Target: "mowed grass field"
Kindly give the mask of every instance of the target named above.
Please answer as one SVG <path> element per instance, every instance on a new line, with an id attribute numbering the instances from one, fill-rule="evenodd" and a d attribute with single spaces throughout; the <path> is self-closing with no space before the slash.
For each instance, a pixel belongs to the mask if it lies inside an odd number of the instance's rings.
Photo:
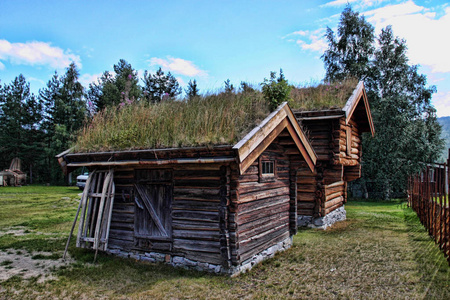
<path id="1" fill-rule="evenodd" d="M 71 259 L 63 265 L 51 265 L 60 261 L 77 207 L 79 190 L 72 187 L 50 187 L 28 186 L 16 188 L 0 188 L 0 299 L 219 299 L 436 299 L 450 299 L 450 269 L 445 258 L 423 228 L 414 213 L 400 200 L 385 202 L 372 202 L 350 201 L 346 205 L 348 219 L 325 231 L 312 229 L 301 230 L 294 238 L 294 247 L 257 266 L 250 272 L 234 278 L 174 268 L 164 264 L 148 264 L 101 254 L 96 264 L 92 264 L 93 252 L 77 249 L 71 244 L 70 251 Z M 39 268 L 44 271 L 35 276 L 30 276 L 31 271 Z M 29 266 L 21 264 L 18 271 L 19 262 L 28 262 Z M 15 275 L 5 278 L 13 270 Z"/>

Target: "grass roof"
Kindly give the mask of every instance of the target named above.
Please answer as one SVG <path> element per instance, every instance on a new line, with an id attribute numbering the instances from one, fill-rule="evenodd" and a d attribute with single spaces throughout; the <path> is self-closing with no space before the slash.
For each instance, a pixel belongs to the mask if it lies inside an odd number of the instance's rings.
<path id="1" fill-rule="evenodd" d="M 157 149 L 161 148 L 218 145 L 232 145 L 241 139 L 256 126 L 270 113 L 268 105 L 259 91 L 249 93 L 225 93 L 200 97 L 189 101 L 167 101 L 156 104 L 138 103 L 124 106 L 120 108 L 109 108 L 95 115 L 93 119 L 79 134 L 74 147 L 74 152 L 85 152 L 139 149 Z"/>
<path id="2" fill-rule="evenodd" d="M 292 109 L 296 110 L 309 111 L 329 109 L 342 109 L 352 94 L 358 83 L 357 79 L 350 79 L 341 82 L 333 83 L 325 83 L 314 86 L 295 87 L 291 91 L 291 97 L 292 101 L 288 103 Z"/>
<path id="3" fill-rule="evenodd" d="M 152 149 L 223 145 L 234 145 L 263 120 L 270 112 L 269 106 L 260 91 L 256 90 L 248 93 L 224 93 L 202 96 L 189 101 L 166 101 L 156 104 L 151 104 L 139 102 L 119 107 L 109 108 L 96 114 L 90 122 L 82 130 L 79 134 L 73 148 L 73 152 L 90 152 L 141 149 Z M 337 108 L 342 109 L 357 85 L 357 81 L 350 80 L 334 84 L 322 84 L 312 87 L 297 87 L 292 89 L 291 94 L 292 100 L 288 103 L 292 109 L 307 110 L 316 110 Z"/>

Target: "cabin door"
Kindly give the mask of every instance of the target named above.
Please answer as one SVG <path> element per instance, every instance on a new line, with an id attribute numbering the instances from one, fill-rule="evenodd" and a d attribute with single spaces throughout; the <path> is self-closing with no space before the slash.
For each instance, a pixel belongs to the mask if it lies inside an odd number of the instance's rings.
<path id="1" fill-rule="evenodd" d="M 172 175 L 172 170 L 158 169 L 156 170 L 136 170 L 135 175 L 136 180 L 135 187 L 135 228 L 134 232 L 136 238 L 160 240 L 170 240 L 172 236 L 171 216 L 173 192 Z"/>

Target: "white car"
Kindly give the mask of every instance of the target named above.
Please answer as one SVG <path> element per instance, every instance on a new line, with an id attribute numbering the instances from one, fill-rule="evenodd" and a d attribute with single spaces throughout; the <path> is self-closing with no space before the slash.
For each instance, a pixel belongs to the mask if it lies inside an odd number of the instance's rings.
<path id="1" fill-rule="evenodd" d="M 80 190 L 83 190 L 86 184 L 87 179 L 88 179 L 89 174 L 90 173 L 86 172 L 81 175 L 77 176 L 77 181 L 76 186 L 79 187 Z"/>

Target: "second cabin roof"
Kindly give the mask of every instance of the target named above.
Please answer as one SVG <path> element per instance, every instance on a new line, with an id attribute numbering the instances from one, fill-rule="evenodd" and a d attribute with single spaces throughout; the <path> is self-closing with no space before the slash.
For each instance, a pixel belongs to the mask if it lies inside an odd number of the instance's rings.
<path id="1" fill-rule="evenodd" d="M 350 90 L 350 86 L 345 83 L 345 95 L 347 95 L 346 101 L 336 100 L 339 105 L 323 109 L 307 109 L 303 108 L 297 109 L 293 109 L 294 113 L 299 121 L 326 120 L 344 117 L 347 124 L 353 118 L 359 124 L 361 132 L 370 132 L 373 136 L 375 133 L 370 107 L 364 87 L 364 83 L 361 81 Z M 317 88 L 322 90 L 323 86 Z M 338 89 L 335 85 L 333 89 Z M 295 104 L 293 104 L 294 108 Z"/>

